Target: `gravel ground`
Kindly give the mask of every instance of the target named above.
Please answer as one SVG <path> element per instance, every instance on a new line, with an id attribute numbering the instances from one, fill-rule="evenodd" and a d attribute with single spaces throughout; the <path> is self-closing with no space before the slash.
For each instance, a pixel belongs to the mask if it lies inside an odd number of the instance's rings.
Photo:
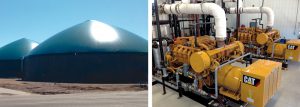
<path id="1" fill-rule="evenodd" d="M 35 94 L 47 95 L 62 94 L 82 93 L 85 92 L 100 92 L 119 91 L 144 91 L 148 89 L 147 85 L 133 84 L 88 84 L 68 83 L 60 83 L 40 82 L 35 82 L 21 81 L 17 79 L 0 79 L 0 87 L 27 92 Z"/>
<path id="2" fill-rule="evenodd" d="M 147 91 L 109 91 L 111 92 L 105 91 L 107 92 L 93 92 L 79 93 L 67 94 L 45 95 L 32 94 L 30 95 L 21 95 L 1 96 L 0 94 L 0 106 L 3 107 L 147 107 L 148 102 Z"/>

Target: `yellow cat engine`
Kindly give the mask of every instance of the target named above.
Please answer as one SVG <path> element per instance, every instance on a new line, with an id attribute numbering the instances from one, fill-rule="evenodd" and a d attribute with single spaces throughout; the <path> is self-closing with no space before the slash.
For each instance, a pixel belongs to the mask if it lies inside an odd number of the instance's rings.
<path id="1" fill-rule="evenodd" d="M 259 60 L 257 61 L 246 68 L 245 69 L 242 73 L 241 93 L 241 100 L 250 104 L 256 107 L 262 107 L 266 105 L 268 101 L 272 98 L 279 87 L 281 78 L 281 63 L 267 60 Z"/>
<path id="2" fill-rule="evenodd" d="M 287 46 L 286 44 L 278 43 L 270 43 L 272 44 L 268 45 L 267 49 L 267 53 L 268 53 L 270 57 L 271 55 L 273 50 L 274 54 L 273 52 L 273 57 L 279 59 L 284 59 L 285 57 L 285 53 Z M 274 51 L 273 48 L 273 44 L 274 46 Z"/>
<path id="3" fill-rule="evenodd" d="M 268 45 L 267 52 L 270 56 L 272 54 L 272 50 L 274 52 L 273 54 L 274 58 L 283 59 L 285 59 L 299 62 L 300 60 L 300 48 L 297 47 L 300 47 L 300 40 L 296 39 L 291 39 L 293 40 L 288 40 L 285 44 L 279 43 L 270 43 L 272 44 Z M 274 46 L 274 50 L 271 49 L 273 49 L 273 44 Z"/>
<path id="4" fill-rule="evenodd" d="M 208 36 L 206 35 L 204 36 L 198 36 L 197 38 L 197 42 L 196 40 L 197 45 L 196 47 L 203 50 L 208 50 L 215 49 L 216 45 L 216 41 L 214 40 L 212 36 Z M 195 47 L 195 38 L 194 36 L 191 36 L 187 37 L 177 37 L 175 41 L 174 42 L 175 45 L 183 45 L 193 47 Z"/>
<path id="5" fill-rule="evenodd" d="M 237 101 L 242 100 L 240 101 L 247 102 L 256 107 L 262 107 L 266 105 L 267 103 L 272 97 L 276 92 L 279 87 L 281 78 L 281 66 L 282 66 L 280 62 L 278 62 L 267 60 L 262 60 L 260 59 L 249 66 L 245 68 L 243 68 L 236 66 L 231 65 L 227 65 L 221 68 L 218 72 L 218 85 L 220 86 L 219 90 L 221 94 Z"/>
<path id="6" fill-rule="evenodd" d="M 240 27 L 238 33 L 236 41 L 237 40 L 243 42 L 245 44 L 249 44 L 251 43 L 258 46 L 264 45 L 274 41 L 275 40 L 280 38 L 280 34 L 278 30 L 274 29 L 273 29 L 270 31 L 266 31 L 266 29 L 255 28 L 249 27 L 251 28 L 245 27 Z"/>
<path id="7" fill-rule="evenodd" d="M 298 61 L 299 63 L 300 59 L 300 40 L 296 39 L 298 40 L 291 40 L 287 41 L 286 45 L 287 44 L 286 48 L 285 57 L 285 59 L 286 59 L 294 61 Z"/>

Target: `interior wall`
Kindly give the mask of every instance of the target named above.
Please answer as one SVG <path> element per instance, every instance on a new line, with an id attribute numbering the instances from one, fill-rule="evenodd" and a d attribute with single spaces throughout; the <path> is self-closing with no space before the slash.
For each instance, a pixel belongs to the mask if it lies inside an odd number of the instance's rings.
<path id="1" fill-rule="evenodd" d="M 298 13 L 297 15 L 297 10 L 299 10 L 300 12 L 299 5 L 299 0 L 265 0 L 264 2 L 264 6 L 272 8 L 274 12 L 275 16 L 275 20 L 273 28 L 277 29 L 281 32 L 281 36 L 289 39 L 292 38 L 297 38 L 299 34 L 300 28 L 300 17 Z M 241 14 L 241 24 L 243 24 L 247 26 L 249 26 L 249 22 L 253 20 L 252 19 L 261 17 L 260 16 L 260 14 Z M 258 7 L 262 5 L 262 0 L 243 0 L 244 2 L 244 7 L 249 7 L 253 6 Z M 236 26 L 236 15 L 234 14 L 229 14 L 231 15 L 227 15 L 227 24 L 229 28 L 235 28 Z M 227 2 L 226 7 L 236 7 L 236 3 L 228 3 Z M 266 22 L 266 15 L 263 15 L 263 22 L 265 28 Z"/>

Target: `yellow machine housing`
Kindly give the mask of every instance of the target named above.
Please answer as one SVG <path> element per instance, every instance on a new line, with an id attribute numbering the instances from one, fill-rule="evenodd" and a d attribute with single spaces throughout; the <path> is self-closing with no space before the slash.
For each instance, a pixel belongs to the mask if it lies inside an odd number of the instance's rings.
<path id="1" fill-rule="evenodd" d="M 205 84 L 210 86 L 213 83 L 211 78 L 209 75 L 213 70 L 223 62 L 226 61 L 233 59 L 243 54 L 244 48 L 242 43 L 238 41 L 237 41 L 223 47 L 211 50 L 202 50 L 198 48 L 180 45 L 181 44 L 169 46 L 170 47 L 172 51 L 171 52 L 167 52 L 165 56 L 167 63 L 167 71 L 175 73 L 178 69 L 182 69 L 184 64 L 187 64 L 193 66 L 187 70 L 197 75 L 200 75 L 204 78 L 201 80 L 199 80 L 199 89 L 201 89 L 202 83 L 205 82 Z M 195 54 L 194 56 L 192 55 Z"/>
<path id="2" fill-rule="evenodd" d="M 173 56 L 172 56 L 169 54 L 167 54 L 166 59 L 171 62 L 175 61 L 184 63 L 189 64 L 189 60 L 192 53 L 201 51 L 201 49 L 199 49 L 191 47 L 180 45 L 176 45 L 178 46 L 174 46 L 172 52 L 173 52 Z"/>
<path id="3" fill-rule="evenodd" d="M 197 41 L 198 47 L 195 47 L 195 40 L 193 36 L 189 36 L 191 37 L 178 37 L 174 42 L 174 44 L 170 45 L 170 47 L 172 51 L 173 54 L 171 56 L 171 53 L 168 53 L 165 55 L 166 59 L 169 63 L 178 62 L 183 64 L 184 63 L 189 64 L 189 60 L 192 53 L 206 50 L 210 50 L 215 48 L 216 44 L 215 40 L 214 40 L 209 36 L 201 36 L 197 37 Z"/>
<path id="4" fill-rule="evenodd" d="M 244 50 L 244 47 L 242 43 L 238 41 L 236 41 L 232 43 L 223 47 L 212 50 L 204 51 L 200 52 L 196 52 L 192 54 L 190 58 L 190 62 L 191 66 L 195 72 L 200 73 L 206 69 L 210 68 L 213 69 L 219 65 L 219 63 L 228 60 L 230 60 L 230 58 L 234 58 L 243 54 Z"/>
<path id="5" fill-rule="evenodd" d="M 202 50 L 209 50 L 214 49 L 216 45 L 216 41 L 210 36 L 198 36 L 197 39 L 197 46 L 199 47 L 196 47 Z M 175 45 L 183 45 L 187 46 L 186 45 L 191 47 L 195 47 L 195 40 L 194 36 L 191 36 L 187 37 L 177 37 L 175 41 L 174 42 Z"/>
<path id="6" fill-rule="evenodd" d="M 300 40 L 296 39 L 298 40 L 291 40 L 287 41 L 286 48 L 287 48 L 285 54 L 285 58 L 289 60 L 296 61 L 298 61 L 299 63 L 300 59 Z"/>
<path id="7" fill-rule="evenodd" d="M 300 59 L 300 40 L 292 39 L 293 40 L 289 40 L 285 43 L 287 44 L 277 43 L 273 43 L 269 44 L 267 49 L 267 53 L 270 55 L 272 54 L 272 50 L 273 44 L 275 44 L 274 47 L 274 57 L 280 59 L 285 59 L 294 61 L 298 61 L 299 63 Z"/>
<path id="8" fill-rule="evenodd" d="M 237 31 L 239 31 L 237 36 L 237 40 L 240 41 L 245 44 L 249 44 L 250 42 L 255 45 L 255 44 L 260 45 L 264 45 L 268 43 L 270 43 L 280 38 L 280 34 L 278 30 L 274 29 L 270 31 L 266 31 L 265 29 L 256 28 L 248 27 L 242 27 Z"/>
<path id="9" fill-rule="evenodd" d="M 273 53 L 274 57 L 274 58 L 283 59 L 285 57 L 285 53 L 287 45 L 286 44 L 276 43 L 271 43 L 270 45 L 269 43 L 267 50 L 267 52 L 270 56 L 272 53 L 272 49 L 274 44 L 274 55 Z"/>
<path id="10" fill-rule="evenodd" d="M 244 70 L 245 69 L 240 67 L 229 65 L 222 67 L 218 72 L 218 84 L 220 87 L 220 94 L 221 94 L 225 96 L 229 97 L 238 101 L 239 99 L 240 101 L 240 89 L 242 78 L 242 73 Z"/>
<path id="11" fill-rule="evenodd" d="M 266 54 L 266 50 L 265 48 L 271 44 L 276 40 L 280 38 L 280 34 L 278 30 L 274 29 L 273 29 L 269 31 L 265 29 L 256 28 L 252 27 L 240 27 L 238 30 L 238 32 L 234 32 L 232 37 L 230 39 L 231 43 L 233 41 L 241 41 L 244 45 L 245 43 L 245 53 L 249 53 L 249 52 L 253 53 L 257 53 L 261 55 L 262 55 Z M 253 45 L 255 46 L 252 46 Z"/>
<path id="12" fill-rule="evenodd" d="M 220 86 L 219 90 L 220 94 L 226 96 L 235 100 L 241 100 L 257 107 L 263 107 L 268 101 L 275 93 L 279 87 L 281 78 L 281 63 L 273 61 L 267 60 L 259 60 L 245 68 L 237 67 L 238 66 L 227 65 L 221 68 L 218 72 L 218 86 Z"/>
<path id="13" fill-rule="evenodd" d="M 201 36 L 197 38 L 198 47 L 195 47 L 194 42 L 194 37 L 178 37 L 174 42 L 174 44 L 170 45 L 170 50 L 171 48 L 172 52 L 167 52 L 165 55 L 166 60 L 168 63 L 168 70 L 174 72 L 176 71 L 174 70 L 182 66 L 184 64 L 190 64 L 190 60 L 189 62 L 190 57 L 193 53 L 202 51 L 207 50 L 213 49 L 215 46 L 215 41 L 208 36 Z"/>
<path id="14" fill-rule="evenodd" d="M 257 107 L 262 107 L 266 105 L 267 103 L 272 97 L 278 89 L 280 84 L 281 78 L 281 63 L 268 60 L 259 60 L 247 67 L 242 73 L 243 77 L 241 85 L 241 100 Z"/>
<path id="15" fill-rule="evenodd" d="M 300 45 L 300 40 L 296 39 L 287 41 L 286 44 L 278 43 L 274 43 L 274 41 L 280 38 L 280 34 L 279 31 L 274 29 L 270 31 L 268 31 L 265 29 L 253 28 L 241 27 L 235 36 L 236 38 L 233 37 L 229 39 L 232 41 L 240 41 L 244 44 L 250 44 L 250 43 L 255 46 L 245 47 L 245 52 L 247 53 L 249 52 L 254 53 L 258 53 L 262 55 L 268 54 L 270 57 L 272 53 L 273 44 L 275 44 L 274 52 L 273 57 L 279 59 L 285 59 L 289 60 L 296 61 L 300 62 L 300 48 L 298 48 Z M 267 50 L 264 49 L 267 48 Z"/>
<path id="16" fill-rule="evenodd" d="M 238 66 L 227 65 L 223 67 L 217 72 L 218 78 L 219 93 L 225 96 L 233 99 L 237 101 L 241 101 L 248 102 L 253 105 L 259 107 L 264 106 L 269 99 L 273 96 L 279 85 L 280 80 L 281 76 L 281 63 L 272 61 L 264 60 L 259 60 L 254 63 L 246 68 L 236 67 Z M 188 71 L 196 75 L 200 75 L 204 78 L 198 80 L 198 89 L 202 89 L 203 84 L 210 86 L 212 86 L 213 80 L 209 75 L 217 67 L 222 63 L 238 57 L 244 54 L 244 46 L 242 42 L 238 41 L 233 42 L 230 44 L 216 49 L 208 50 L 190 46 L 183 46 L 184 42 L 180 43 L 179 44 L 177 40 L 177 44 L 170 45 L 172 52 L 166 53 L 167 66 L 168 70 L 174 73 L 178 70 L 183 69 L 183 65 L 187 64 L 191 66 Z M 178 73 L 182 76 L 183 74 Z"/>

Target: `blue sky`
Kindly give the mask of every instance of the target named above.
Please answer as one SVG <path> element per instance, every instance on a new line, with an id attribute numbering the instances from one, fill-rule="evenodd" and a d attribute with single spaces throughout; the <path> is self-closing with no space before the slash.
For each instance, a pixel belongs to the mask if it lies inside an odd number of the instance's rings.
<path id="1" fill-rule="evenodd" d="M 117 26 L 132 32 L 146 39 L 148 38 L 148 0 L 0 0 L 0 47 L 18 39 L 25 37 L 34 41 L 41 42 L 61 31 L 72 26 L 80 23 L 90 19 L 97 20 L 109 24 Z"/>

